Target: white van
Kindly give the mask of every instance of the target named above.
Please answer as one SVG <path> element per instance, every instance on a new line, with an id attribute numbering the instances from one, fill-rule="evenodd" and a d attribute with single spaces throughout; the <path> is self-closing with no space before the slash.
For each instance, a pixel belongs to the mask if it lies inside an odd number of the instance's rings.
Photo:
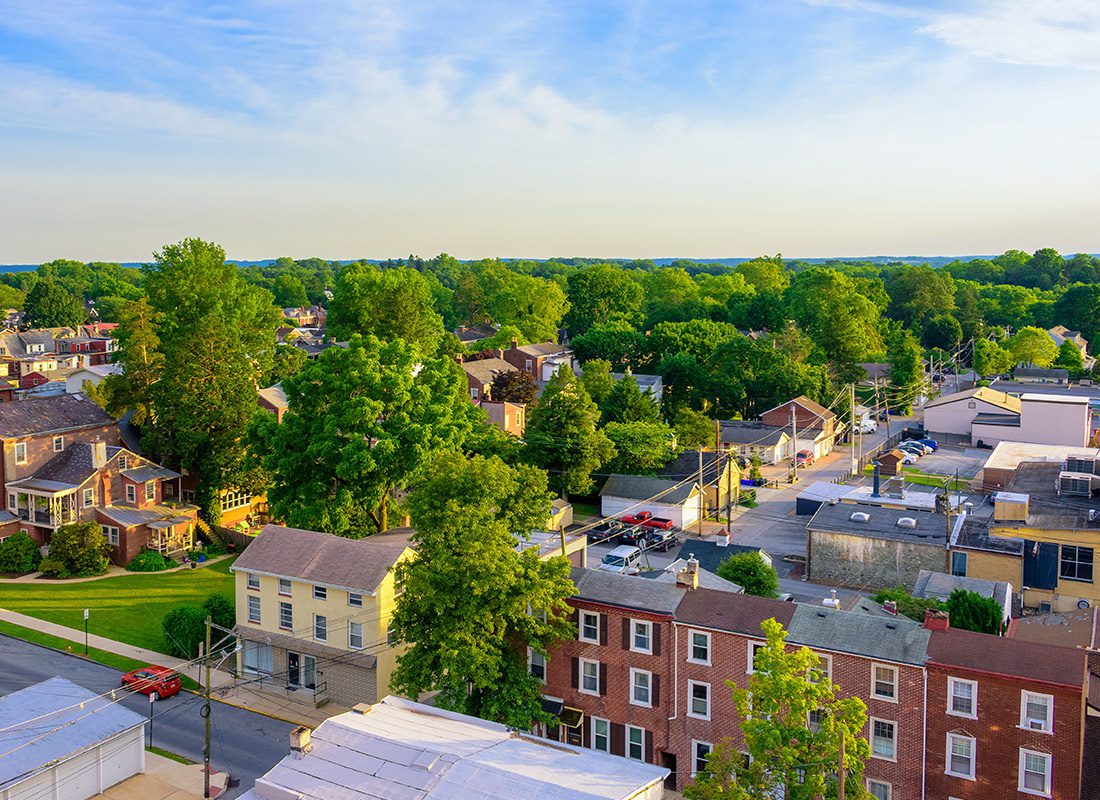
<path id="1" fill-rule="evenodd" d="M 600 570 L 623 574 L 635 575 L 639 573 L 643 555 L 639 548 L 629 545 L 620 545 L 605 555 L 599 567 Z"/>
<path id="2" fill-rule="evenodd" d="M 877 422 L 872 419 L 866 419 L 861 421 L 858 427 L 858 431 L 861 433 L 873 433 L 877 431 Z"/>

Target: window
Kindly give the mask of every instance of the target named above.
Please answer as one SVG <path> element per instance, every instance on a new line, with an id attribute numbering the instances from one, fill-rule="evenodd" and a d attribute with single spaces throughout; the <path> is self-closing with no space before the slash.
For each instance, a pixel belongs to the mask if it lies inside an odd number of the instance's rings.
<path id="1" fill-rule="evenodd" d="M 692 777 L 696 776 L 698 773 L 703 772 L 707 769 L 707 758 L 713 750 L 713 746 L 711 743 L 699 741 L 693 741 L 692 746 Z"/>
<path id="2" fill-rule="evenodd" d="M 84 508 L 88 508 L 94 504 L 94 488 L 83 489 L 82 504 Z"/>
<path id="3" fill-rule="evenodd" d="M 599 644 L 600 640 L 600 621 L 599 614 L 593 612 L 581 611 L 579 617 L 580 630 L 579 631 L 579 637 L 581 641 L 589 642 Z"/>
<path id="4" fill-rule="evenodd" d="M 710 683 L 697 682 L 689 680 L 688 685 L 689 706 L 688 711 L 688 716 L 704 719 L 710 719 Z"/>
<path id="5" fill-rule="evenodd" d="M 7 508 L 10 510 L 16 509 L 18 505 L 17 499 L 17 495 L 14 493 L 8 493 L 8 504 Z"/>
<path id="6" fill-rule="evenodd" d="M 221 509 L 223 513 L 250 505 L 252 498 L 251 492 L 238 489 L 225 491 L 221 498 Z"/>
<path id="7" fill-rule="evenodd" d="M 363 640 L 362 623 L 356 622 L 349 622 L 348 631 L 348 645 L 349 649 L 361 649 L 363 646 Z"/>
<path id="8" fill-rule="evenodd" d="M 101 526 L 103 533 L 106 538 L 109 545 L 115 546 L 119 546 L 119 528 L 114 526 L 107 526 Z"/>
<path id="9" fill-rule="evenodd" d="M 634 669 L 630 669 L 631 685 L 630 703 L 636 705 L 651 706 L 651 690 L 652 676 L 649 671 Z"/>
<path id="10" fill-rule="evenodd" d="M 251 590 L 259 590 L 260 586 L 260 580 L 259 575 L 252 573 L 246 573 L 247 588 Z"/>
<path id="11" fill-rule="evenodd" d="M 872 756 L 888 760 L 896 760 L 895 722 L 882 720 L 871 718 L 871 736 Z"/>
<path id="12" fill-rule="evenodd" d="M 314 639 L 320 641 L 327 641 L 327 617 L 323 615 L 314 614 Z"/>
<path id="13" fill-rule="evenodd" d="M 396 630 L 392 621 L 387 627 L 387 644 L 390 646 L 394 646 L 398 640 Z"/>
<path id="14" fill-rule="evenodd" d="M 125 491 L 126 501 L 129 503 L 136 503 L 136 489 L 134 485 L 127 483 L 125 487 Z"/>
<path id="15" fill-rule="evenodd" d="M 1025 729 L 1047 733 L 1053 733 L 1053 706 L 1054 696 L 1021 691 L 1021 719 L 1020 726 Z"/>
<path id="16" fill-rule="evenodd" d="M 64 436 L 55 436 L 52 441 L 53 447 L 53 452 L 62 452 L 64 449 Z"/>
<path id="17" fill-rule="evenodd" d="M 652 653 L 652 623 L 645 621 L 631 620 L 630 624 L 631 628 L 631 639 L 630 648 L 632 651 L 650 654 Z"/>
<path id="18" fill-rule="evenodd" d="M 470 390 L 471 399 L 476 401 L 479 396 L 479 389 L 473 386 Z"/>
<path id="19" fill-rule="evenodd" d="M 819 708 L 808 712 L 808 727 L 811 731 L 816 732 L 820 729 L 821 722 L 823 721 L 825 712 Z"/>
<path id="20" fill-rule="evenodd" d="M 977 682 L 953 678 L 948 678 L 948 702 L 947 713 L 954 715 L 977 719 Z"/>
<path id="21" fill-rule="evenodd" d="M 819 665 L 818 669 L 824 674 L 820 677 L 831 679 L 831 655 L 818 655 L 819 660 Z M 821 678 L 816 677 L 817 673 L 811 673 L 809 677 L 810 681 L 816 684 Z"/>
<path id="22" fill-rule="evenodd" d="M 946 774 L 971 780 L 975 779 L 975 739 L 964 735 L 949 733 L 947 737 L 947 745 Z"/>
<path id="23" fill-rule="evenodd" d="M 314 585 L 313 588 L 313 598 L 319 600 L 327 600 L 327 588 L 322 586 L 318 586 Z"/>
<path id="24" fill-rule="evenodd" d="M 155 481 L 149 481 L 145 483 L 145 497 L 146 501 L 154 501 L 156 497 L 156 485 Z"/>
<path id="25" fill-rule="evenodd" d="M 951 557 L 951 575 L 956 576 L 965 577 L 967 573 L 968 559 L 968 554 L 965 552 L 952 552 Z"/>
<path id="26" fill-rule="evenodd" d="M 125 453 L 118 455 L 118 465 L 120 470 L 124 470 L 128 469 L 128 457 Z"/>
<path id="27" fill-rule="evenodd" d="M 278 593 L 281 595 L 290 596 L 292 592 L 291 589 L 291 583 L 290 579 L 284 578 L 279 578 L 278 587 Z"/>
<path id="28" fill-rule="evenodd" d="M 710 664 L 710 646 L 711 638 L 709 633 L 700 631 L 691 631 L 689 634 L 689 641 L 690 647 L 688 660 L 695 663 Z"/>
<path id="29" fill-rule="evenodd" d="M 585 659 L 579 659 L 580 681 L 579 689 L 582 693 L 589 694 L 599 694 L 599 662 Z"/>
<path id="30" fill-rule="evenodd" d="M 644 751 L 645 729 L 631 725 L 626 725 L 626 757 L 634 760 L 645 761 Z"/>
<path id="31" fill-rule="evenodd" d="M 354 607 L 362 607 L 363 603 L 362 594 L 358 593 L 348 593 L 348 605 Z"/>
<path id="32" fill-rule="evenodd" d="M 1049 797 L 1051 786 L 1052 756 L 1048 754 L 1021 748 L 1019 762 L 1019 790 L 1024 793 Z"/>
<path id="33" fill-rule="evenodd" d="M 261 608 L 260 597 L 252 595 L 248 597 L 248 621 L 252 623 L 261 623 Z"/>
<path id="34" fill-rule="evenodd" d="M 17 465 L 23 465 L 27 463 L 27 458 L 26 443 L 15 443 L 15 461 Z"/>
<path id="35" fill-rule="evenodd" d="M 608 720 L 595 717 L 591 717 L 592 729 L 592 749 L 599 751 L 609 753 L 610 731 L 610 724 Z"/>
<path id="36" fill-rule="evenodd" d="M 279 606 L 280 610 L 280 614 L 279 625 L 281 629 L 289 630 L 293 629 L 293 619 L 292 606 L 290 603 L 280 602 Z"/>
<path id="37" fill-rule="evenodd" d="M 891 800 L 892 794 L 892 785 L 883 781 L 867 780 L 867 790 L 875 800 Z"/>
<path id="38" fill-rule="evenodd" d="M 243 656 L 243 667 L 246 672 L 268 675 L 272 675 L 272 647 L 267 644 L 244 640 L 242 644 Z"/>
<path id="39" fill-rule="evenodd" d="M 897 690 L 898 672 L 895 667 L 875 664 L 873 668 L 872 693 L 873 698 L 888 700 L 897 702 Z"/>
<path id="40" fill-rule="evenodd" d="M 765 647 L 764 643 L 754 642 L 750 642 L 748 650 L 748 659 L 747 672 L 751 675 L 755 670 L 755 664 L 757 652 Z"/>
<path id="41" fill-rule="evenodd" d="M 529 673 L 538 680 L 544 682 L 546 681 L 546 656 L 532 648 L 528 647 L 528 661 Z"/>
<path id="42" fill-rule="evenodd" d="M 1060 576 L 1063 579 L 1086 582 L 1093 582 L 1093 549 L 1088 547 L 1061 545 Z"/>

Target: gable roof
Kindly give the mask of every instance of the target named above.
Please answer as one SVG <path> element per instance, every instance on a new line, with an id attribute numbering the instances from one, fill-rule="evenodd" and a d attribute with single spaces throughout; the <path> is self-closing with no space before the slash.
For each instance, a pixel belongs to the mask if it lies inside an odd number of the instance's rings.
<path id="1" fill-rule="evenodd" d="M 921 569 L 918 573 L 912 594 L 916 597 L 946 600 L 956 588 L 976 593 L 984 597 L 991 598 L 1003 607 L 1007 606 L 1011 590 L 1007 582 L 952 575 Z"/>
<path id="2" fill-rule="evenodd" d="M 546 342 L 522 345 L 517 348 L 520 352 L 530 355 L 541 357 L 568 353 L 571 350 L 567 347 L 553 342 L 548 341 Z"/>
<path id="3" fill-rule="evenodd" d="M 947 631 L 932 631 L 928 652 L 930 662 L 939 665 L 1046 682 L 1080 689 L 1084 683 L 1086 664 L 1084 651 L 972 632 L 950 627 Z"/>
<path id="4" fill-rule="evenodd" d="M 89 427 L 113 425 L 114 421 L 101 407 L 81 393 L 44 398 L 29 399 L 17 402 L 0 404 L 0 437 L 7 438 L 71 430 Z"/>
<path id="5" fill-rule="evenodd" d="M 73 443 L 52 458 L 32 476 L 10 483 L 11 486 L 24 486 L 28 482 L 50 482 L 77 488 L 100 471 L 94 466 L 93 445 L 86 443 Z M 106 446 L 106 457 L 108 461 L 123 449 L 116 446 Z M 170 477 L 178 477 L 177 473 L 171 473 Z"/>
<path id="6" fill-rule="evenodd" d="M 607 479 L 600 493 L 601 497 L 619 497 L 634 500 L 641 500 L 670 505 L 678 505 L 684 503 L 698 492 L 698 484 L 657 477 L 612 474 Z"/>
<path id="7" fill-rule="evenodd" d="M 258 572 L 319 584 L 373 593 L 410 545 L 413 528 L 398 528 L 361 539 L 351 539 L 326 533 L 268 524 L 243 552 L 230 569 Z"/>
<path id="8" fill-rule="evenodd" d="M 784 428 L 753 421 L 735 420 L 721 420 L 719 427 L 719 437 L 722 444 L 755 445 L 763 447 L 770 447 L 778 445 L 785 439 L 790 439 L 789 435 Z"/>
<path id="9" fill-rule="evenodd" d="M 765 411 L 761 416 L 794 403 L 811 412 L 814 416 L 819 418 L 824 421 L 835 418 L 837 414 L 804 395 L 800 395 L 792 399 Z"/>
<path id="10" fill-rule="evenodd" d="M 1018 640 L 1058 646 L 1077 647 L 1096 649 L 1100 641 L 1100 609 L 1092 608 L 1068 612 L 1040 614 L 1022 617 L 1013 621 L 1008 636 Z"/>
<path id="11" fill-rule="evenodd" d="M 688 592 L 687 588 L 675 584 L 649 580 L 640 577 L 578 567 L 571 570 L 571 576 L 577 590 L 574 598 L 619 607 L 668 614 L 675 612 L 680 601 Z"/>
<path id="12" fill-rule="evenodd" d="M 258 395 L 274 408 L 284 410 L 288 409 L 289 405 L 285 392 L 280 382 L 268 387 L 259 390 Z"/>
<path id="13" fill-rule="evenodd" d="M 483 384 L 490 384 L 499 373 L 518 372 L 518 368 L 501 358 L 489 358 L 470 361 L 464 361 L 461 365 L 467 374 Z"/>
<path id="14" fill-rule="evenodd" d="M 679 480 L 699 476 L 699 466 L 700 462 L 698 450 L 688 450 L 683 452 L 677 457 L 663 467 L 657 474 L 661 477 Z M 712 483 L 719 478 L 724 468 L 731 460 L 727 454 L 710 451 L 702 451 L 702 483 L 707 484 Z M 739 481 L 739 477 L 731 475 L 730 481 Z"/>
<path id="15" fill-rule="evenodd" d="M 988 387 L 978 387 L 962 391 L 940 396 L 926 403 L 925 409 L 935 407 L 973 398 L 1001 408 L 1014 413 L 1019 413 L 1021 409 L 1021 404 L 1019 399 L 1005 393 L 994 390 Z"/>
<path id="16" fill-rule="evenodd" d="M 700 588 L 686 593 L 676 610 L 676 621 L 727 631 L 762 637 L 761 623 L 772 617 L 788 629 L 797 604 L 745 594 L 733 594 L 706 588 Z"/>
<path id="17" fill-rule="evenodd" d="M 930 632 L 919 623 L 902 617 L 884 617 L 863 613 L 856 613 L 806 604 L 798 604 L 788 627 L 790 643 L 896 662 L 920 665 L 925 662 Z"/>

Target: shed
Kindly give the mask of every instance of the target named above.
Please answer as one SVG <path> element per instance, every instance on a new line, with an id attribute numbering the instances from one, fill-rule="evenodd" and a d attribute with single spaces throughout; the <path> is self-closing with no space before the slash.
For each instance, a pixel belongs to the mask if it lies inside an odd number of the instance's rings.
<path id="1" fill-rule="evenodd" d="M 902 474 L 902 470 L 904 463 L 905 453 L 898 449 L 893 449 L 882 453 L 876 457 L 875 462 L 880 466 L 880 474 L 896 476 Z"/>
<path id="2" fill-rule="evenodd" d="M 609 476 L 601 492 L 601 512 L 604 517 L 615 517 L 647 511 L 654 516 L 668 518 L 679 528 L 686 528 L 699 519 L 700 491 L 697 482 L 642 476 L 613 474 Z"/>
<path id="3" fill-rule="evenodd" d="M 62 677 L 56 677 L 0 698 L 0 718 L 5 726 L 0 733 L 0 797 L 16 799 L 44 797 L 84 800 L 98 794 L 144 770 L 144 718 L 107 697 L 102 697 Z"/>

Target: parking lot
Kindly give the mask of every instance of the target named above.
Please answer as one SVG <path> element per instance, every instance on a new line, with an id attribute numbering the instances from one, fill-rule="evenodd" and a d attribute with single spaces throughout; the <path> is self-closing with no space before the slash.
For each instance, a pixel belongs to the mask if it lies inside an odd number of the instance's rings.
<path id="1" fill-rule="evenodd" d="M 921 472 L 948 476 L 954 476 L 957 472 L 959 478 L 965 480 L 975 477 L 989 456 L 991 451 L 989 450 L 942 444 L 939 449 L 933 453 L 921 457 L 916 464 L 911 466 L 918 467 Z"/>

